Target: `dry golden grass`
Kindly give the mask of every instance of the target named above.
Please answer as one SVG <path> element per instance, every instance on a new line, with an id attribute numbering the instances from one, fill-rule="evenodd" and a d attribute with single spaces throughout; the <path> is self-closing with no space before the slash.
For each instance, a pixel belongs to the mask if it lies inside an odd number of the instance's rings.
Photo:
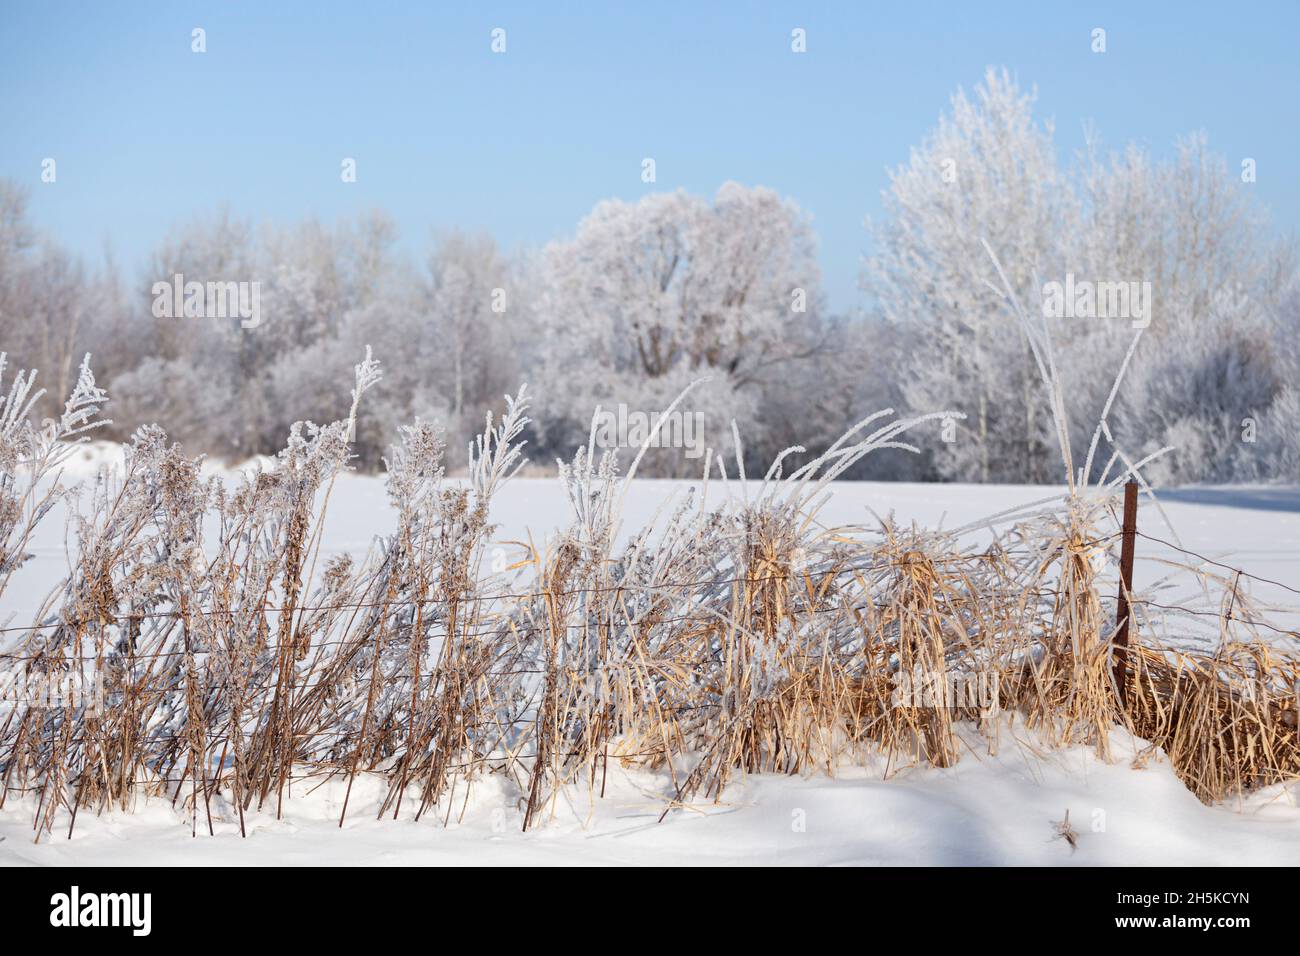
<path id="1" fill-rule="evenodd" d="M 503 774 L 517 789 L 521 827 L 543 824 L 566 789 L 600 799 L 612 765 L 663 771 L 665 810 L 719 797 L 737 773 L 832 774 L 843 765 L 884 753 L 888 766 L 951 766 L 963 758 L 959 724 L 975 726 L 996 748 L 1001 711 L 1016 711 L 1048 747 L 1090 746 L 1107 759 L 1113 732 L 1130 732 L 1164 751 L 1187 788 L 1208 803 L 1300 775 L 1296 714 L 1300 660 L 1255 636 L 1257 613 L 1236 590 L 1222 604 L 1219 647 L 1203 653 L 1162 644 L 1137 600 L 1126 698 L 1113 679 L 1117 483 L 1071 484 L 1056 501 L 990 519 L 978 548 L 967 530 L 939 532 L 913 527 L 823 528 L 816 519 L 830 481 L 861 454 L 890 445 L 918 421 L 867 419 L 821 457 L 782 478 L 779 461 L 760 486 L 740 485 L 741 499 L 710 509 L 688 496 L 622 543 L 621 507 L 637 463 L 619 478 L 614 456 L 583 449 L 560 473 L 575 508 L 570 528 L 548 543 L 520 542 L 513 567 L 489 570 L 491 496 L 517 469 L 525 403 L 518 400 L 479 440 L 466 485 L 445 482 L 437 430 L 414 425 L 387 465 L 398 525 L 365 556 L 317 563 L 333 478 L 347 463 L 350 422 L 296 432 L 274 468 L 230 489 L 202 480 L 196 464 L 150 429 L 135 438 L 123 473 L 101 484 L 76 528 L 73 572 L 0 661 L 8 695 L 0 712 L 0 805 L 16 793 L 34 798 L 36 838 L 84 812 L 127 807 L 147 793 L 186 809 L 195 828 L 210 827 L 215 799 L 243 814 L 253 806 L 281 811 L 296 791 L 326 779 L 378 775 L 388 785 L 380 815 L 455 819 L 482 775 Z M 0 542 L 26 541 L 39 514 L 16 505 Z M 81 692 L 38 701 L 30 689 L 55 677 L 76 682 Z M 46 472 L 31 466 L 23 493 L 13 463 L 6 488 L 31 503 Z M 25 450 L 0 460 L 35 461 L 31 434 Z M 1208 590 L 1227 583 L 1192 566 Z"/>

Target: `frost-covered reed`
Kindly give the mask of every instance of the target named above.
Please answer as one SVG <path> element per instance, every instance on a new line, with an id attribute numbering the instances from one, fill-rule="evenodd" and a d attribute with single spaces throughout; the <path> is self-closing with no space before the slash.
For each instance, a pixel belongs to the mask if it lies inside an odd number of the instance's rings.
<path id="1" fill-rule="evenodd" d="M 380 815 L 455 820 L 477 779 L 501 774 L 517 792 L 520 827 L 543 825 L 562 794 L 601 798 L 610 769 L 632 766 L 662 771 L 664 812 L 719 797 L 737 773 L 825 773 L 882 751 L 892 769 L 923 763 L 945 768 L 964 758 L 956 724 L 972 723 L 995 750 L 1018 720 L 1049 745 L 1092 745 L 1104 756 L 1115 729 L 1136 734 L 1165 750 L 1183 781 L 1207 802 L 1300 774 L 1296 729 L 1297 658 L 1257 637 L 1257 613 L 1235 588 L 1217 651 L 1197 653 L 1156 644 L 1140 601 L 1128 692 L 1121 697 L 1113 675 L 1117 479 L 1109 466 L 1090 484 L 1093 457 L 1108 434 L 1104 414 L 1086 464 L 1076 472 L 1062 427 L 1066 492 L 965 529 L 924 529 L 883 518 L 873 527 L 827 527 L 818 519 L 835 477 L 865 454 L 906 445 L 907 434 L 948 413 L 907 420 L 886 411 L 865 419 L 818 457 L 786 473 L 784 452 L 760 482 L 746 482 L 737 434 L 735 467 L 708 453 L 697 489 L 665 504 L 646 528 L 623 529 L 623 509 L 640 456 L 620 475 L 616 452 L 597 454 L 594 440 L 558 468 L 573 511 L 567 529 L 548 540 L 517 543 L 523 557 L 509 568 L 493 561 L 492 498 L 522 464 L 528 397 L 522 390 L 470 448 L 468 481 L 447 479 L 440 430 L 423 421 L 407 427 L 387 458 L 387 490 L 398 517 L 366 554 L 319 560 L 332 486 L 348 463 L 357 407 L 379 375 L 369 356 L 357 367 L 350 418 L 321 427 L 300 423 L 273 464 L 224 486 L 152 427 L 135 434 L 120 470 L 99 475 L 70 518 L 70 572 L 33 622 L 10 629 L 0 662 L 0 800 L 30 799 L 37 838 L 89 812 L 130 807 L 144 795 L 165 798 L 188 812 L 194 830 L 210 829 L 214 813 L 282 812 L 286 801 L 321 780 L 379 777 L 387 788 Z M 19 374 L 0 409 L 0 596 L 24 561 L 33 529 L 64 491 L 56 472 L 62 454 L 93 424 L 105 398 L 86 365 L 61 420 L 38 427 L 27 422 L 34 376 Z M 1064 413 L 1048 343 L 1029 330 L 1056 416 Z M 76 691 L 37 699 L 30 689 L 57 676 Z M 1121 478 L 1142 468 L 1112 453 Z M 1201 572 L 1207 591 L 1225 583 Z"/>

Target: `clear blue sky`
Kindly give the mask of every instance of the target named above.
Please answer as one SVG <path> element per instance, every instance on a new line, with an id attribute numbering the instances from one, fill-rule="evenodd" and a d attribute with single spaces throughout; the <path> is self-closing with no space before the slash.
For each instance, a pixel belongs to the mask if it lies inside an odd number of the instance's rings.
<path id="1" fill-rule="evenodd" d="M 598 199 L 680 188 L 711 195 L 726 179 L 772 186 L 813 214 L 831 306 L 844 310 L 861 303 L 856 277 L 868 242 L 862 220 L 878 214 L 886 174 L 931 127 L 957 85 L 974 86 L 988 64 L 1011 67 L 1022 83 L 1038 85 L 1040 114 L 1056 118 L 1063 153 L 1080 145 L 1083 120 L 1095 121 L 1110 146 L 1136 139 L 1164 155 L 1179 134 L 1202 128 L 1235 165 L 1246 155 L 1258 160 L 1257 192 L 1284 230 L 1300 221 L 1300 2 L 1208 3 L 991 3 L 587 4 L 475 4 L 348 2 L 276 3 L 16 3 L 0 2 L 0 174 L 30 185 L 36 223 L 92 262 L 111 244 L 119 264 L 134 276 L 168 228 L 228 204 L 237 215 L 284 221 L 313 213 L 327 221 L 375 205 L 395 214 L 408 249 L 420 251 L 434 230 L 455 225 L 490 231 L 507 249 L 567 234 Z M 492 27 L 506 28 L 508 53 L 494 56 L 489 47 Z M 642 184 L 639 161 L 649 155 L 657 161 L 658 183 Z M 340 160 L 357 158 L 359 182 L 340 182 Z M 808 53 L 789 52 L 793 27 L 807 29 Z M 1107 29 L 1108 53 L 1091 53 L 1090 30 Z M 58 183 L 40 184 L 41 160 L 58 162 Z M 208 52 L 191 53 L 190 30 L 206 29 Z"/>

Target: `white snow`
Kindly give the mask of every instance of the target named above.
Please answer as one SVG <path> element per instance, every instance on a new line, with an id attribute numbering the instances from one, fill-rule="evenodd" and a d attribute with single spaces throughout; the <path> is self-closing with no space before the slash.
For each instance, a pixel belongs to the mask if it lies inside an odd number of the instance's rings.
<path id="1" fill-rule="evenodd" d="M 1141 744 L 1115 732 L 1112 764 L 1101 763 L 1087 748 L 1060 751 L 1018 746 L 1009 736 L 1025 732 L 1006 725 L 996 757 L 973 733 L 965 735 L 970 749 L 953 769 L 910 768 L 883 780 L 884 764 L 842 768 L 835 778 L 762 775 L 735 779 L 719 803 L 701 802 L 657 822 L 669 789 L 666 775 L 610 768 L 607 795 L 592 802 L 586 788 L 569 788 L 553 817 L 529 833 L 520 832 L 519 794 L 503 776 L 477 781 L 467 805 L 458 794 L 446 826 L 441 814 L 413 822 L 408 810 L 397 820 L 375 818 L 382 787 L 377 781 L 358 777 L 343 830 L 337 827 L 345 783 L 301 783 L 278 822 L 271 809 L 247 815 L 248 838 L 240 839 L 237 815 L 224 801 L 213 801 L 215 837 L 208 835 L 203 815 L 195 838 L 188 818 L 163 799 L 142 800 L 132 813 L 80 814 L 71 840 L 63 828 L 33 844 L 31 800 L 12 803 L 0 812 L 0 864 L 107 865 L 614 865 L 1160 865 L 1293 864 L 1300 856 L 1300 789 L 1277 787 L 1253 795 L 1239 807 L 1204 807 L 1183 787 L 1159 753 L 1133 764 Z M 1067 811 L 1077 837 L 1075 849 L 1056 832 Z"/>

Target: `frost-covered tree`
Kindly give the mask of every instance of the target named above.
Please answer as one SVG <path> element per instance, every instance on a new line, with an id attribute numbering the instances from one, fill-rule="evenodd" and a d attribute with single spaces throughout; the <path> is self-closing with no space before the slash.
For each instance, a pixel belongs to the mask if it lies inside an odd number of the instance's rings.
<path id="1" fill-rule="evenodd" d="M 205 452 L 236 459 L 276 449 L 295 420 L 328 420 L 339 401 L 337 382 L 349 376 L 351 365 L 364 346 L 344 356 L 338 346 L 351 319 L 410 286 L 400 281 L 392 222 L 375 213 L 328 228 L 310 220 L 285 228 L 256 228 L 225 213 L 186 224 L 156 250 L 132 301 L 135 322 L 149 330 L 149 349 L 133 369 L 115 369 L 113 413 L 121 428 L 154 422 Z M 259 291 L 260 320 L 255 327 L 243 328 L 239 317 L 158 315 L 154 310 L 153 284 L 173 282 L 177 274 L 186 282 L 255 282 Z M 331 386 L 309 387 L 324 378 Z"/>
<path id="2" fill-rule="evenodd" d="M 897 369 L 907 352 L 908 330 L 875 316 L 857 318 L 835 317 L 819 321 L 809 336 L 816 342 L 817 354 L 809 360 L 789 363 L 778 379 L 763 386 L 757 414 L 763 427 L 754 440 L 746 440 L 745 451 L 750 472 L 764 471 L 776 457 L 791 446 L 803 446 L 808 452 L 791 454 L 786 460 L 786 472 L 816 457 L 865 416 L 888 408 L 901 409 L 907 407 Z M 864 457 L 843 474 L 845 479 L 919 481 L 935 478 L 930 457 L 900 449 L 884 448 Z M 933 425 L 913 431 L 911 439 L 921 449 L 933 448 L 941 434 Z"/>
<path id="3" fill-rule="evenodd" d="M 27 191 L 6 180 L 0 180 L 0 346 L 16 364 L 40 368 L 48 391 L 38 399 L 33 411 L 39 419 L 58 413 L 58 396 L 69 394 L 76 381 L 78 364 L 87 351 L 99 352 L 106 345 L 117 351 L 117 342 L 102 333 L 112 326 L 137 354 L 139 342 L 132 342 L 130 332 L 113 327 L 120 314 L 114 278 L 110 273 L 93 272 L 42 233 L 30 222 Z"/>
<path id="4" fill-rule="evenodd" d="M 1260 419 L 1288 382 L 1295 355 L 1300 355 L 1293 332 L 1285 334 L 1284 297 L 1296 271 L 1290 245 L 1272 240 L 1266 218 L 1220 157 L 1210 151 L 1203 133 L 1180 140 L 1171 159 L 1159 163 L 1133 145 L 1104 164 L 1089 154 L 1083 177 L 1086 212 L 1078 250 L 1071 258 L 1090 274 L 1151 282 L 1152 320 L 1139 347 L 1113 423 L 1122 445 L 1138 455 L 1172 445 L 1177 450 L 1157 464 L 1152 475 L 1168 482 L 1223 481 L 1254 472 L 1254 449 L 1241 439 L 1243 418 Z M 1103 341 L 1104 324 L 1093 323 L 1087 349 L 1073 351 L 1072 357 L 1083 370 L 1118 359 L 1120 347 L 1112 333 L 1110 342 Z"/>
<path id="5" fill-rule="evenodd" d="M 1033 117 L 1033 94 L 1022 90 L 1006 71 L 990 70 L 972 96 L 958 89 L 948 112 L 903 166 L 893 172 L 884 195 L 884 219 L 873 229 L 876 252 L 867 262 L 863 283 L 883 316 L 908 328 L 907 364 L 897 370 L 905 397 L 914 409 L 957 408 L 969 415 L 953 441 L 936 450 L 936 464 L 946 477 L 969 480 L 1043 480 L 1054 455 L 1049 419 L 1041 409 L 1030 350 L 1000 294 L 988 284 L 993 272 L 984 240 L 995 250 L 1013 287 L 1026 303 L 1036 295 L 1036 276 L 1062 262 L 1063 231 L 1076 217 L 1074 198 L 1058 167 L 1050 123 L 1038 124 Z"/>
<path id="6" fill-rule="evenodd" d="M 818 342 L 807 335 L 821 308 L 820 279 L 811 224 L 797 206 L 769 189 L 727 182 L 711 201 L 682 192 L 650 195 L 636 202 L 604 200 L 580 223 L 574 238 L 549 245 L 541 255 L 538 320 L 541 336 L 539 411 L 550 441 L 558 447 L 582 442 L 594 406 L 623 403 L 648 413 L 663 408 L 690 382 L 707 377 L 710 383 L 692 394 L 690 411 L 703 411 L 710 443 L 725 446 L 733 416 L 744 426 L 742 434 L 760 439 L 756 414 L 763 386 L 775 380 L 791 362 L 815 354 Z"/>
<path id="7" fill-rule="evenodd" d="M 1296 269 L 1288 246 L 1270 239 L 1259 210 L 1200 134 L 1180 141 L 1171 160 L 1157 161 L 1136 145 L 1102 159 L 1094 135 L 1075 166 L 1058 167 L 1051 124 L 1035 123 L 1032 98 L 1003 71 L 990 70 L 972 98 L 958 91 L 948 113 L 892 179 L 863 283 L 881 314 L 899 326 L 905 341 L 898 372 L 904 398 L 914 411 L 955 406 L 969 415 L 954 442 L 935 446 L 934 463 L 944 477 L 960 480 L 1044 481 L 1059 478 L 1058 449 L 1028 349 L 1002 293 L 987 246 L 994 251 L 1019 302 L 1037 321 L 1044 305 L 1044 283 L 1072 276 L 1085 282 L 1148 283 L 1151 294 L 1147 327 L 1109 424 L 1123 448 L 1135 457 L 1172 444 L 1180 447 L 1151 473 L 1166 481 L 1225 480 L 1260 461 L 1240 439 L 1242 418 L 1262 415 L 1280 395 L 1296 345 L 1279 331 L 1278 309 Z M 1091 315 L 1046 319 L 1075 429 L 1073 446 L 1085 447 L 1134 332 L 1126 319 Z"/>
<path id="8" fill-rule="evenodd" d="M 456 231 L 441 238 L 427 259 L 423 290 L 432 336 L 430 355 L 445 390 L 449 413 L 455 424 L 452 437 L 455 441 L 453 460 L 458 459 L 463 446 L 482 424 L 479 420 L 484 410 L 494 406 L 507 391 L 517 386 L 518 368 L 511 355 L 527 306 L 520 293 L 513 264 L 500 253 L 489 235 L 472 236 Z"/>
<path id="9" fill-rule="evenodd" d="M 482 429 L 485 412 L 500 409 L 503 396 L 518 387 L 521 374 L 515 347 L 527 309 L 518 285 L 515 266 L 486 235 L 473 236 L 454 231 L 437 239 L 426 259 L 424 271 L 405 270 L 390 283 L 389 293 L 349 319 L 339 339 L 343 344 L 325 365 L 345 360 L 348 351 L 372 345 L 377 353 L 401 358 L 388 363 L 389 374 L 360 420 L 361 451 L 369 464 L 397 439 L 396 424 L 414 418 L 437 421 L 445 432 L 447 462 L 454 467 L 464 466 L 471 436 Z"/>
<path id="10" fill-rule="evenodd" d="M 481 428 L 482 416 L 519 383 L 512 321 L 528 312 L 515 283 L 514 266 L 488 239 L 452 233 L 435 244 L 424 274 L 397 249 L 397 232 L 390 218 L 375 211 L 328 227 L 313 219 L 286 226 L 255 227 L 224 212 L 186 224 L 157 249 L 144 275 L 116 312 L 130 315 L 137 337 L 132 355 L 111 365 L 114 419 L 126 434 L 142 423 L 158 423 L 192 447 L 234 460 L 277 449 L 294 420 L 334 420 L 348 413 L 338 382 L 350 378 L 356 356 L 372 345 L 376 355 L 391 359 L 391 373 L 360 412 L 355 447 L 363 466 L 377 467 L 399 424 L 419 416 L 447 426 L 451 464 L 462 464 L 469 434 Z M 238 318 L 158 316 L 152 310 L 151 284 L 171 281 L 179 273 L 185 282 L 257 282 L 262 320 L 253 328 L 244 328 Z"/>

